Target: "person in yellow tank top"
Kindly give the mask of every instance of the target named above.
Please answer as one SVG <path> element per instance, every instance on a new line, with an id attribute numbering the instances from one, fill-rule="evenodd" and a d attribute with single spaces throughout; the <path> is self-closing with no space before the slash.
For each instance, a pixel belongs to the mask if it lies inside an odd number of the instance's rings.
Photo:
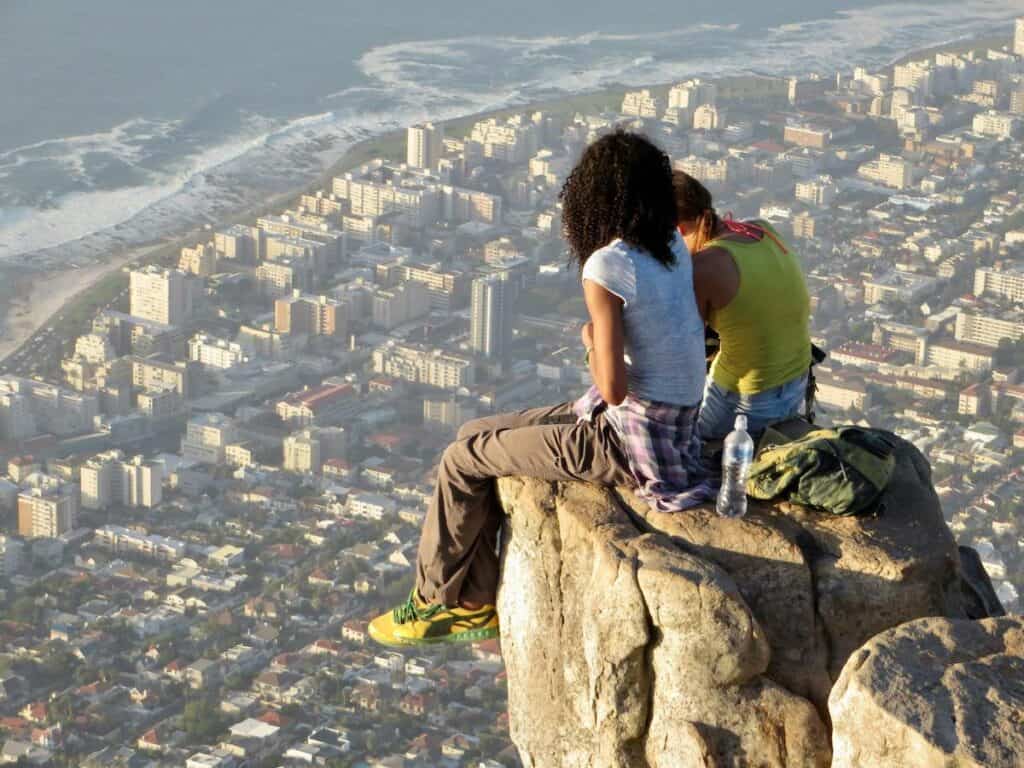
<path id="1" fill-rule="evenodd" d="M 768 425 L 798 415 L 805 399 L 811 349 L 809 330 L 810 302 L 799 259 L 773 228 L 765 222 L 736 222 L 717 216 L 710 193 L 699 181 L 680 171 L 674 171 L 673 183 L 681 231 L 694 263 L 694 288 L 701 316 L 720 338 L 720 349 L 711 366 L 698 419 L 697 431 L 703 440 L 721 439 L 732 430 L 736 414 L 746 414 L 750 433 L 756 438 Z"/>

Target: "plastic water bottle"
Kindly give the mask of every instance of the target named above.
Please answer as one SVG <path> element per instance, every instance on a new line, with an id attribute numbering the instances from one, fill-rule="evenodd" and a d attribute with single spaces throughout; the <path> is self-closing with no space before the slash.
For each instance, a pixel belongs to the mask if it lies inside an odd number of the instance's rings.
<path id="1" fill-rule="evenodd" d="M 723 445 L 722 470 L 722 482 L 717 498 L 716 509 L 719 515 L 736 518 L 744 516 L 747 510 L 746 483 L 754 452 L 754 444 L 747 430 L 747 419 L 745 415 L 738 415 L 735 420 L 734 429 L 726 438 Z"/>

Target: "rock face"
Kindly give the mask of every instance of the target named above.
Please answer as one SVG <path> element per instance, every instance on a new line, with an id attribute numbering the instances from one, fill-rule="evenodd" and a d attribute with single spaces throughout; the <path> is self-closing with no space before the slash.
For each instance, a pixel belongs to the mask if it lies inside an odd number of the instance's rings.
<path id="1" fill-rule="evenodd" d="M 1024 763 L 1024 619 L 1008 617 L 975 621 L 924 619 L 905 624 L 875 637 L 851 657 L 831 695 L 830 708 L 834 722 L 834 768 L 957 766 L 961 768 L 1016 768 Z"/>
<path id="2" fill-rule="evenodd" d="M 925 459 L 910 445 L 901 442 L 895 478 L 886 494 L 886 513 L 876 518 L 834 518 L 802 510 L 752 504 L 746 519 L 720 519 L 711 507 L 673 514 L 655 513 L 627 491 L 506 477 L 498 485 L 507 517 L 498 605 L 507 673 L 512 737 L 526 765 L 547 768 L 634 766 L 673 768 L 692 766 L 828 766 L 831 758 L 828 693 L 850 655 L 877 633 L 922 616 L 964 616 L 957 547 L 943 520 Z"/>

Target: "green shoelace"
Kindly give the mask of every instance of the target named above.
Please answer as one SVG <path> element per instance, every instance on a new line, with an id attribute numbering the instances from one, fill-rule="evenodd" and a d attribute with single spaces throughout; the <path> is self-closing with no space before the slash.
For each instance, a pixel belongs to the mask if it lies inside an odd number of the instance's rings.
<path id="1" fill-rule="evenodd" d="M 416 620 L 429 620 L 435 616 L 440 611 L 444 610 L 444 606 L 438 605 L 432 605 L 424 609 L 417 608 L 415 598 L 415 587 L 405 603 L 393 609 L 393 619 L 396 624 L 404 624 Z"/>

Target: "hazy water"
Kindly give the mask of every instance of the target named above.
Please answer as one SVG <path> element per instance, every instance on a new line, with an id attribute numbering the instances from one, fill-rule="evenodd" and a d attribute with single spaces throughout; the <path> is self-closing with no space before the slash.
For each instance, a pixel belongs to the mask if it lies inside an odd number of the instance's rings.
<path id="1" fill-rule="evenodd" d="M 114 244 L 139 242 L 203 218 L 212 219 L 315 177 L 356 139 L 426 117 L 439 118 L 611 84 L 657 82 L 696 74 L 754 70 L 773 73 L 830 71 L 860 62 L 881 64 L 909 49 L 967 35 L 1009 32 L 1008 20 L 1024 11 L 1024 2 L 977 0 L 879 5 L 861 2 L 788 0 L 766 3 L 737 0 L 632 3 L 535 0 L 354 3 L 349 0 L 305 0 L 301 5 L 267 0 L 88 0 L 0 0 L 0 262 L 84 238 L 58 252 L 78 259 L 101 254 Z"/>

